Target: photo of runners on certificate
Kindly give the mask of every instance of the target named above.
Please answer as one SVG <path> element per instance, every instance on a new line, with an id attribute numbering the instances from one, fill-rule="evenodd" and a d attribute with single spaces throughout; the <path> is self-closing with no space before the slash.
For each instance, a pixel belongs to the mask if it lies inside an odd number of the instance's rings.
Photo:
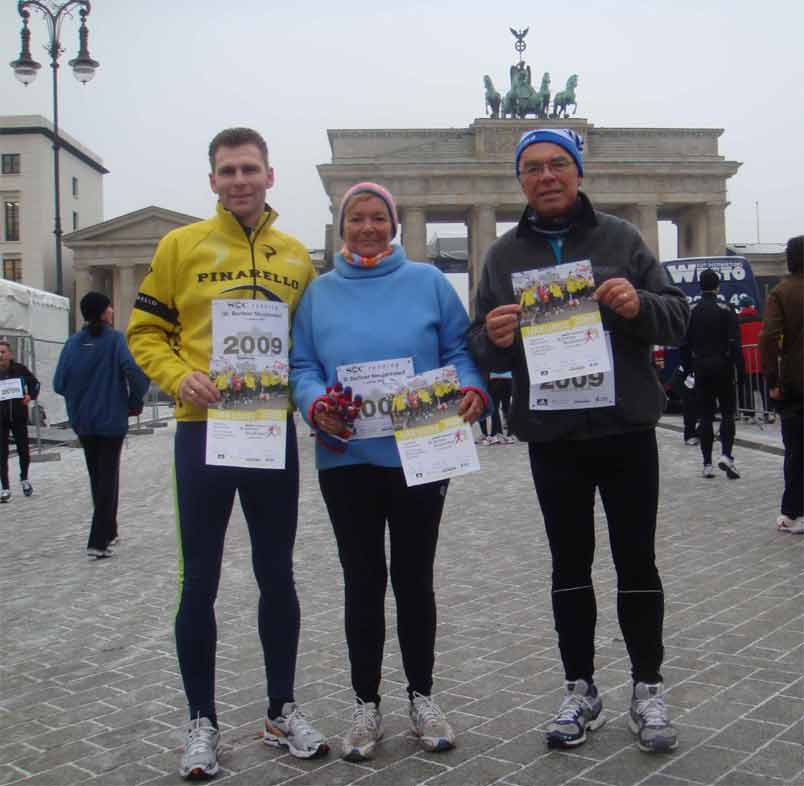
<path id="1" fill-rule="evenodd" d="M 590 259 L 550 267 L 512 273 L 514 295 L 522 307 L 520 318 L 520 328 L 531 385 L 582 376 L 611 370 L 611 362 L 607 351 L 599 306 L 592 296 L 596 288 Z"/>
<path id="2" fill-rule="evenodd" d="M 393 394 L 388 397 L 395 437 L 407 485 L 413 486 L 458 476 L 479 470 L 479 463 L 470 425 L 456 413 L 461 396 L 458 374 L 454 366 L 447 366 L 417 375 L 404 381 Z"/>
<path id="3" fill-rule="evenodd" d="M 210 465 L 280 469 L 285 467 L 287 413 L 289 402 L 288 371 L 288 308 L 286 303 L 251 300 L 213 300 L 212 305 L 213 343 L 208 376 L 221 394 L 220 402 L 208 408 L 206 463 Z"/>

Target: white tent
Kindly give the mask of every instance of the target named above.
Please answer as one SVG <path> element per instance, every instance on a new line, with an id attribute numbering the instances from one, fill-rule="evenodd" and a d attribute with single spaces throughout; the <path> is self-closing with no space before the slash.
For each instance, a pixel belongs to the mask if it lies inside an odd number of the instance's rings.
<path id="1" fill-rule="evenodd" d="M 70 304 L 68 298 L 5 280 L 0 279 L 0 335 L 11 340 L 12 346 L 16 344 L 15 359 L 31 368 L 41 383 L 39 400 L 44 408 L 49 423 L 53 424 L 67 420 L 64 399 L 53 392 L 52 380 L 61 350 L 69 335 Z"/>

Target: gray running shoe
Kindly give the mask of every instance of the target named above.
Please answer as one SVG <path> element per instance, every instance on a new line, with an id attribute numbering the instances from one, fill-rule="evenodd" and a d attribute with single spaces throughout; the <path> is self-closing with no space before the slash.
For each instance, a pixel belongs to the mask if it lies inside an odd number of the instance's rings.
<path id="1" fill-rule="evenodd" d="M 218 729 L 214 727 L 210 720 L 204 717 L 199 717 L 191 722 L 185 733 L 184 751 L 179 768 L 179 774 L 186 779 L 202 779 L 214 776 L 218 772 L 217 753 L 220 736 Z"/>
<path id="2" fill-rule="evenodd" d="M 602 710 L 602 701 L 595 688 L 581 678 L 573 682 L 567 682 L 567 693 L 562 701 L 555 718 L 548 726 L 546 734 L 547 745 L 551 748 L 571 748 L 585 743 L 587 729 L 591 731 L 602 727 L 606 720 Z"/>
<path id="3" fill-rule="evenodd" d="M 737 469 L 733 457 L 722 455 L 718 462 L 718 467 L 723 471 L 724 471 L 729 479 L 739 479 L 740 475 Z"/>
<path id="4" fill-rule="evenodd" d="M 342 758 L 351 762 L 360 762 L 371 758 L 375 745 L 383 737 L 382 715 L 377 704 L 370 702 L 364 702 L 356 698 L 352 716 L 352 723 L 350 728 L 343 738 L 342 751 Z"/>
<path id="5" fill-rule="evenodd" d="M 33 495 L 33 489 L 32 485 L 28 479 L 21 481 L 22 490 L 25 497 L 29 497 Z"/>
<path id="6" fill-rule="evenodd" d="M 712 465 L 710 464 L 704 464 L 702 474 L 703 478 L 714 478 L 716 474 Z"/>
<path id="7" fill-rule="evenodd" d="M 667 710 L 662 696 L 663 692 L 663 683 L 650 684 L 639 682 L 634 687 L 633 697 L 631 702 L 629 722 L 629 729 L 636 735 L 638 746 L 641 750 L 648 752 L 664 752 L 672 750 L 677 747 L 678 739 L 676 730 L 669 721 Z"/>
<path id="8" fill-rule="evenodd" d="M 420 740 L 422 747 L 429 752 L 437 752 L 449 750 L 455 746 L 455 734 L 444 713 L 430 696 L 424 696 L 415 692 L 409 707 L 409 714 L 413 731 Z"/>
<path id="9" fill-rule="evenodd" d="M 11 491 L 7 489 L 2 489 L 0 492 L 0 503 L 8 503 L 11 497 Z"/>
<path id="10" fill-rule="evenodd" d="M 287 703 L 283 706 L 281 715 L 273 719 L 266 717 L 263 741 L 266 745 L 277 747 L 286 747 L 293 757 L 306 759 L 322 756 L 329 752 L 329 747 L 323 735 L 312 726 L 295 703 Z"/>

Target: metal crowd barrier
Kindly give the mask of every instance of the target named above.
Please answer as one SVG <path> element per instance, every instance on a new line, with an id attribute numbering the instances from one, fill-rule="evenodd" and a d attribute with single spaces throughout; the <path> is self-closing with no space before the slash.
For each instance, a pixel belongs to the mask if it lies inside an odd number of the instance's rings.
<path id="1" fill-rule="evenodd" d="M 770 401 L 767 381 L 761 373 L 758 345 L 752 344 L 742 346 L 745 369 L 743 375 L 738 375 L 735 384 L 736 388 L 737 416 L 745 422 L 753 423 L 761 429 L 767 424 L 775 422 L 776 414 L 770 407 Z"/>

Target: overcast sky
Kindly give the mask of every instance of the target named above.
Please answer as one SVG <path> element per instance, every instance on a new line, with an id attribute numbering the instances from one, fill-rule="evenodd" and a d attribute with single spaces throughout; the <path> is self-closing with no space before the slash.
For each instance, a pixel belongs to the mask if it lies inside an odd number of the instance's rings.
<path id="1" fill-rule="evenodd" d="M 210 138 L 223 126 L 253 125 L 267 137 L 277 180 L 268 200 L 280 211 L 279 227 L 299 237 L 309 247 L 323 247 L 323 226 L 329 219 L 328 201 L 314 166 L 330 161 L 327 128 L 374 128 L 465 127 L 484 114 L 482 74 L 490 74 L 501 93 L 508 89 L 507 72 L 516 57 L 509 27 L 530 28 L 525 56 L 535 75 L 550 70 L 555 90 L 573 73 L 579 74 L 578 115 L 597 126 L 722 128 L 720 154 L 743 165 L 728 184 L 727 241 L 756 241 L 758 201 L 760 240 L 778 243 L 804 231 L 804 69 L 802 4 L 789 0 L 696 0 L 527 3 L 508 0 L 388 3 L 261 0 L 170 2 L 166 0 L 93 0 L 89 22 L 91 55 L 102 64 L 93 82 L 78 85 L 66 63 L 77 51 L 78 17 L 64 22 L 60 112 L 61 127 L 101 156 L 110 173 L 105 179 L 105 219 L 153 204 L 203 217 L 215 207 L 207 180 L 206 150 Z M 52 119 L 44 19 L 32 18 L 32 54 L 44 65 L 34 85 L 22 87 L 8 67 L 0 79 L 0 114 L 42 114 Z M 0 0 L 0 53 L 6 63 L 18 56 L 20 27 L 16 0 Z"/>

